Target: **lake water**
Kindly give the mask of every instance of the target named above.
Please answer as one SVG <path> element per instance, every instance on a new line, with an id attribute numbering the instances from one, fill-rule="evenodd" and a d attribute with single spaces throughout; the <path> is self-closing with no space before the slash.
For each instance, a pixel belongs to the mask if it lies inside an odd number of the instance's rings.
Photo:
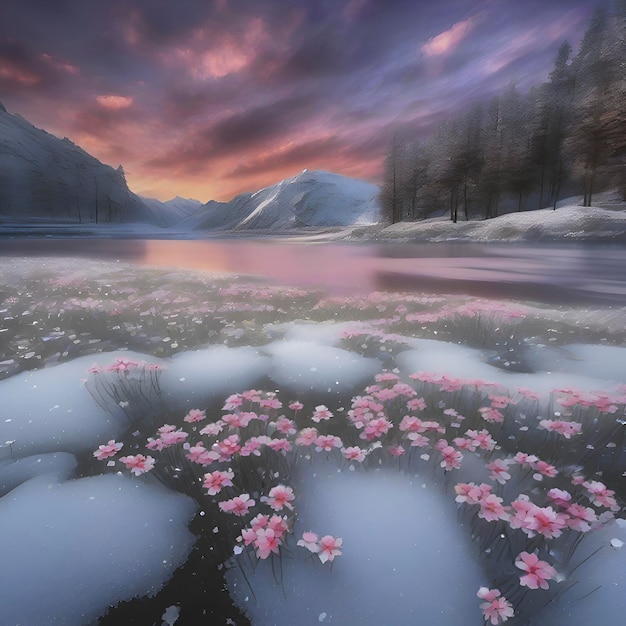
<path id="1" fill-rule="evenodd" d="M 626 531 L 623 508 L 626 497 L 626 249 L 599 246 L 349 245 L 250 240 L 208 241 L 9 239 L 0 241 L 0 543 L 7 566 L 0 575 L 0 603 L 6 624 L 214 624 L 259 626 L 305 624 L 481 626 L 485 617 L 512 626 L 576 626 L 619 623 L 626 608 Z"/>

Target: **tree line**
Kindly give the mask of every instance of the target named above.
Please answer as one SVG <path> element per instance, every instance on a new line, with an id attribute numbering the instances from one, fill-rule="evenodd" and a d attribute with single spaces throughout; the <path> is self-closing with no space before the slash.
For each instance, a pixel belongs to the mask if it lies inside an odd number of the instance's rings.
<path id="1" fill-rule="evenodd" d="M 547 81 L 523 94 L 513 84 L 486 103 L 475 103 L 461 115 L 443 122 L 429 140 L 423 142 L 407 139 L 410 131 L 396 132 L 390 142 L 384 165 L 384 179 L 380 198 L 385 222 L 422 219 L 435 212 L 449 211 L 451 220 L 495 217 L 501 212 L 528 210 L 555 206 L 564 193 L 584 195 L 584 206 L 591 206 L 593 195 L 599 191 L 617 187 L 626 196 L 626 0 L 614 0 L 611 13 L 601 7 L 595 9 L 575 56 L 568 41 L 560 46 Z"/>

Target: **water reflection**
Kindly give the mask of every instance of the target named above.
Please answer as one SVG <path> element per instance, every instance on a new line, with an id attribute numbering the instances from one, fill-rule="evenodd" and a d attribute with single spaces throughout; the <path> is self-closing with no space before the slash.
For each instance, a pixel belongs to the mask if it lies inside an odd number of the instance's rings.
<path id="1" fill-rule="evenodd" d="M 442 291 L 500 298 L 520 298 L 562 303 L 587 302 L 626 303 L 626 278 L 622 270 L 626 262 L 626 250 L 622 248 L 574 245 L 568 246 L 490 245 L 469 244 L 361 245 L 334 244 L 308 245 L 285 243 L 278 240 L 223 240 L 219 241 L 58 239 L 42 240 L 23 239 L 0 241 L 0 255 L 85 257 L 95 259 L 119 260 L 145 265 L 237 274 L 257 275 L 284 284 L 304 286 L 323 286 L 332 293 L 351 293 L 375 290 L 399 290 Z"/>

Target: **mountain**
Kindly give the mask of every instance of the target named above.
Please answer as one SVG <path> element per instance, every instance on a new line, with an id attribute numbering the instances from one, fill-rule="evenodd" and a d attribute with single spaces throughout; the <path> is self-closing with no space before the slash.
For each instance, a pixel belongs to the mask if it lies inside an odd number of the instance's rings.
<path id="1" fill-rule="evenodd" d="M 177 196 L 174 198 L 163 202 L 157 199 L 140 196 L 141 200 L 151 210 L 151 222 L 157 224 L 165 226 L 173 225 L 195 213 L 202 205 L 201 201 L 194 199 L 188 199 Z"/>
<path id="2" fill-rule="evenodd" d="M 227 202 L 210 201 L 204 205 L 193 215 L 181 222 L 179 226 L 195 230 L 278 230 L 307 227 L 331 227 L 373 223 L 378 221 L 380 212 L 378 201 L 379 186 L 328 172 L 303 170 L 300 174 L 253 193 L 244 193 Z"/>
<path id="3" fill-rule="evenodd" d="M 102 163 L 66 138 L 60 139 L 34 126 L 19 115 L 10 115 L 0 103 L 0 219 L 21 220 L 46 220 L 80 222 L 142 222 L 165 226 L 174 221 L 165 214 L 161 215 L 129 190 L 122 167 L 116 169 Z"/>

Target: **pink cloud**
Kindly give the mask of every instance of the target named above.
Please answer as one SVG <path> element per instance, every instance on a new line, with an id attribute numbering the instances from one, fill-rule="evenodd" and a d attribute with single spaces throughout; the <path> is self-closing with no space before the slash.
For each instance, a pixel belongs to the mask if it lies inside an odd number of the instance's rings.
<path id="1" fill-rule="evenodd" d="M 429 39 L 428 42 L 421 47 L 421 51 L 428 57 L 435 57 L 447 55 L 453 52 L 464 39 L 468 36 L 475 26 L 476 21 L 476 17 L 471 17 L 464 21 L 455 23 L 451 28 Z"/>
<path id="2" fill-rule="evenodd" d="M 203 27 L 196 30 L 187 45 L 170 47 L 160 55 L 165 65 L 182 70 L 194 79 L 202 81 L 210 78 L 217 79 L 240 72 L 246 68 L 252 63 L 260 49 L 272 42 L 267 29 L 262 19 L 255 17 L 250 20 L 244 33 L 239 36 L 226 32 L 221 33 L 216 37 L 215 27 Z"/>
<path id="3" fill-rule="evenodd" d="M 121 96 L 117 95 L 106 94 L 96 96 L 96 101 L 104 108 L 115 111 L 128 108 L 132 105 L 134 101 L 132 97 Z"/>

